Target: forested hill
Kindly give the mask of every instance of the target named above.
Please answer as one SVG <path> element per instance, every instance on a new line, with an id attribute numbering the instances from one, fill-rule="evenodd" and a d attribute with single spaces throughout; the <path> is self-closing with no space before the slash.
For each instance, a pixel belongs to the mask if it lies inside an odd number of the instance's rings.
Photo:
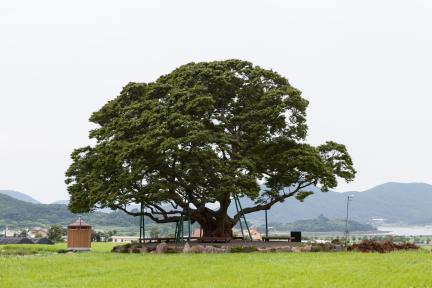
<path id="1" fill-rule="evenodd" d="M 275 231 L 294 231 L 317 232 L 344 232 L 346 229 L 346 224 L 345 220 L 341 219 L 328 219 L 323 214 L 318 217 L 313 219 L 298 220 L 291 223 L 278 223 L 270 222 L 269 224 L 270 230 Z M 364 231 L 374 231 L 378 229 L 368 224 L 358 223 L 360 222 L 349 220 L 348 225 L 349 231 L 355 232 Z M 263 232 L 265 231 L 265 227 L 266 226 L 262 225 L 258 228 Z"/>
<path id="2" fill-rule="evenodd" d="M 292 222 L 297 220 L 314 218 L 322 214 L 331 219 L 345 219 L 346 215 L 346 200 L 348 195 L 353 195 L 353 199 L 350 203 L 350 219 L 364 223 L 368 223 L 371 219 L 382 218 L 388 223 L 428 225 L 432 225 L 432 185 L 421 183 L 386 183 L 362 192 L 347 192 L 343 193 L 333 192 L 322 192 L 315 190 L 315 194 L 308 197 L 302 203 L 293 198 L 288 198 L 285 202 L 274 205 L 268 214 L 270 221 L 282 223 Z M 264 221 L 264 211 L 246 215 L 248 219 L 256 221 Z M 249 201 L 243 200 L 243 206 L 247 207 Z M 235 208 L 231 207 L 232 214 Z"/>
<path id="3" fill-rule="evenodd" d="M 17 191 L 9 190 L 0 190 L 0 194 L 6 195 L 19 200 L 31 203 L 40 204 L 40 202 L 26 194 Z"/>
<path id="4" fill-rule="evenodd" d="M 53 224 L 60 224 L 64 226 L 75 221 L 78 216 L 79 215 L 69 212 L 66 205 L 58 204 L 37 204 L 21 201 L 13 198 L 6 195 L 0 194 L 0 229 L 7 225 L 11 228 L 24 228 L 37 226 L 46 227 Z M 101 212 L 93 212 L 95 213 L 81 214 L 85 220 L 85 221 L 97 227 L 137 227 L 139 224 L 139 219 L 128 215 L 122 212 L 105 213 Z"/>
<path id="5" fill-rule="evenodd" d="M 388 223 L 413 224 L 432 224 L 432 185 L 421 183 L 387 183 L 363 192 L 348 192 L 344 193 L 315 191 L 316 193 L 306 198 L 304 202 L 300 202 L 293 198 L 289 198 L 285 202 L 277 204 L 268 212 L 270 222 L 287 223 L 298 220 L 315 218 L 322 214 L 331 219 L 345 219 L 346 213 L 346 199 L 348 195 L 355 195 L 350 205 L 350 219 L 363 223 L 366 223 L 375 218 L 383 218 Z M 27 227 L 32 226 L 44 226 L 56 223 L 66 225 L 79 216 L 69 212 L 66 205 L 58 204 L 34 204 L 17 200 L 0 193 L 0 230 L 6 223 L 11 226 L 16 225 Z M 84 216 L 92 224 L 98 226 L 116 226 L 129 227 L 138 225 L 138 219 L 122 212 L 110 213 L 95 212 Z M 257 224 L 264 222 L 264 211 L 247 214 L 247 219 Z M 247 207 L 250 200 L 242 199 L 243 207 Z M 230 214 L 235 213 L 235 208 L 230 206 Z"/>

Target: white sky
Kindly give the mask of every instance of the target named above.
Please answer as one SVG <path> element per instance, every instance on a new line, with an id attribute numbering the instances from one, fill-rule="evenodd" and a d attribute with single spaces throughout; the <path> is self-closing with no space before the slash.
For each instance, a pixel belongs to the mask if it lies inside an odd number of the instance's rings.
<path id="1" fill-rule="evenodd" d="M 183 64 L 190 62 L 239 58 L 277 71 L 288 78 L 293 86 L 299 88 L 310 102 L 308 114 L 309 140 L 314 145 L 331 139 L 347 144 L 359 174 L 354 182 L 340 185 L 337 190 L 363 190 L 387 181 L 416 182 L 432 182 L 431 94 L 432 90 L 432 1 L 425 1 L 211 1 L 81 1 L 0 1 L 0 189 L 18 190 L 45 202 L 68 198 L 64 181 L 64 173 L 70 163 L 69 156 L 72 149 L 88 144 L 89 115 L 115 96 L 128 81 L 149 82 Z"/>

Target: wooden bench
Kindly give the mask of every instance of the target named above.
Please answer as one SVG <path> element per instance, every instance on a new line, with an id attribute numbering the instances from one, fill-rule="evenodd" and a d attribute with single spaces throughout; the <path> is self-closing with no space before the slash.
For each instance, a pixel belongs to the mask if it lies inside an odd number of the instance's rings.
<path id="1" fill-rule="evenodd" d="M 156 243 L 169 242 L 173 242 L 177 239 L 173 237 L 152 237 L 150 238 L 143 238 L 142 240 L 145 244 L 145 242 L 150 243 Z"/>
<path id="2" fill-rule="evenodd" d="M 287 236 L 262 236 L 262 240 L 265 242 L 270 242 L 272 240 L 285 240 L 289 242 L 293 242 L 291 241 L 295 240 L 295 237 Z"/>
<path id="3" fill-rule="evenodd" d="M 146 238 L 142 240 L 149 243 L 160 243 L 165 242 L 167 243 L 171 242 L 175 242 L 177 239 L 174 237 L 159 237 L 155 238 Z M 189 240 L 187 239 L 194 240 L 199 240 L 202 238 L 200 237 L 189 237 L 185 236 L 180 240 Z"/>
<path id="4" fill-rule="evenodd" d="M 231 241 L 232 240 L 244 240 L 244 238 L 240 236 L 230 237 L 190 237 L 184 236 L 181 240 L 186 240 L 190 239 L 191 240 L 195 240 L 202 243 L 226 243 Z M 177 241 L 175 237 L 154 237 L 150 238 L 143 238 L 144 243 L 160 243 L 164 242 L 168 243 Z"/>
<path id="5" fill-rule="evenodd" d="M 232 240 L 228 237 L 201 237 L 197 240 L 200 242 L 205 243 L 226 243 Z"/>
<path id="6" fill-rule="evenodd" d="M 232 240 L 244 240 L 244 238 L 242 237 L 235 236 L 233 237 L 202 237 L 198 238 L 198 242 L 199 241 L 203 243 L 226 243 L 231 241 Z"/>

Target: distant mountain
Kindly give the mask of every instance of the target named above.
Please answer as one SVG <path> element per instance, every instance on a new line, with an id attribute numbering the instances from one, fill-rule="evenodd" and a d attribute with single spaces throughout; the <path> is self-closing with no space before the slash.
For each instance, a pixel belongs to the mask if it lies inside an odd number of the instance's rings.
<path id="1" fill-rule="evenodd" d="M 292 222 L 297 220 L 314 218 L 322 214 L 331 219 L 345 219 L 346 215 L 346 200 L 348 195 L 353 195 L 349 210 L 350 219 L 365 223 L 372 222 L 372 219 L 383 219 L 388 223 L 411 224 L 432 224 L 432 185 L 421 183 L 386 183 L 362 192 L 347 192 L 343 193 L 333 192 L 321 192 L 317 189 L 312 189 L 315 193 L 301 202 L 293 198 L 288 198 L 285 202 L 276 204 L 268 212 L 269 221 L 284 223 Z M 246 216 L 248 220 L 259 222 L 264 221 L 264 212 L 260 211 Z M 247 207 L 251 204 L 250 200 L 242 199 L 243 207 Z M 235 213 L 235 208 L 231 207 L 230 212 Z"/>
<path id="2" fill-rule="evenodd" d="M 4 228 L 7 224 L 11 228 L 17 228 L 32 227 L 36 226 L 45 227 L 55 224 L 60 224 L 64 226 L 73 222 L 77 219 L 78 215 L 72 213 L 68 210 L 66 205 L 60 204 L 38 204 L 30 203 L 18 200 L 3 194 L 0 194 L 0 230 Z M 85 221 L 94 226 L 95 229 L 106 227 L 139 227 L 139 217 L 133 217 L 128 215 L 123 212 L 114 212 L 110 213 L 94 212 L 95 213 L 80 214 L 84 219 Z"/>
<path id="3" fill-rule="evenodd" d="M 291 223 L 268 223 L 270 230 L 279 232 L 284 231 L 294 231 L 317 232 L 344 232 L 346 228 L 346 221 L 342 219 L 330 219 L 322 215 L 318 217 L 313 219 L 298 220 Z M 348 224 L 349 231 L 353 232 L 366 231 L 374 231 L 378 229 L 372 226 L 372 225 L 360 223 L 356 221 L 350 220 Z M 258 227 L 260 232 L 265 232 L 265 224 Z"/>
<path id="4" fill-rule="evenodd" d="M 3 194 L 19 200 L 31 203 L 37 204 L 41 203 L 40 202 L 29 196 L 23 193 L 11 190 L 0 190 L 0 194 Z"/>
<path id="5" fill-rule="evenodd" d="M 306 198 L 304 202 L 300 202 L 293 198 L 288 198 L 285 202 L 276 204 L 268 212 L 268 222 L 288 223 L 299 220 L 315 218 L 322 214 L 331 219 L 346 219 L 346 200 L 348 195 L 354 195 L 349 211 L 350 219 L 363 223 L 373 223 L 372 219 L 385 219 L 386 223 L 405 224 L 432 224 L 432 185 L 421 183 L 386 183 L 362 192 L 347 192 L 343 193 L 333 192 L 320 192 L 317 188 L 313 188 L 315 194 Z M 13 195 L 24 197 L 26 202 L 4 195 L 6 190 L 0 190 L 0 230 L 2 225 L 16 225 L 20 227 L 39 226 L 46 226 L 56 223 L 65 225 L 73 221 L 77 216 L 67 210 L 67 201 L 56 202 L 61 204 L 46 204 L 30 203 L 37 201 L 27 195 L 13 191 Z M 111 212 L 106 209 L 102 209 L 93 213 L 83 214 L 84 219 L 95 226 L 113 226 L 130 227 L 138 225 L 139 218 L 128 215 L 122 212 Z M 259 225 L 264 222 L 264 212 L 260 211 L 246 215 L 247 220 Z M 252 201 L 248 199 L 241 199 L 243 208 L 250 206 Z M 232 204 L 229 211 L 231 215 L 235 213 L 235 208 Z M 131 209 L 136 207 L 131 205 Z"/>
<path id="6" fill-rule="evenodd" d="M 69 204 L 69 200 L 59 200 L 51 203 L 52 204 L 56 204 L 67 205 Z M 100 209 L 96 209 L 97 212 L 110 213 L 114 211 L 109 208 L 104 208 Z M 127 209 L 130 211 L 134 210 L 135 209 L 140 209 L 140 206 L 135 204 L 133 205 L 127 205 Z"/>
<path id="7" fill-rule="evenodd" d="M 67 205 L 69 204 L 69 200 L 59 200 L 54 202 L 50 203 L 53 204 Z M 104 208 L 100 209 L 96 209 L 97 212 L 110 213 L 114 211 L 109 208 Z M 130 212 L 131 211 L 135 209 L 139 209 L 139 206 L 137 205 L 128 205 L 127 208 Z"/>
<path id="8" fill-rule="evenodd" d="M 51 203 L 52 204 L 57 204 L 68 205 L 69 204 L 69 200 L 59 200 Z"/>

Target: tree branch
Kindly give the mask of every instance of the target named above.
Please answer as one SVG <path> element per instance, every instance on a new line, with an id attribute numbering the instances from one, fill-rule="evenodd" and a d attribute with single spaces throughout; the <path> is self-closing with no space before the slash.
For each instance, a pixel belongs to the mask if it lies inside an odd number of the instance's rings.
<path id="1" fill-rule="evenodd" d="M 129 215 L 134 216 L 138 216 L 142 215 L 147 216 L 152 220 L 157 223 L 168 223 L 177 222 L 180 220 L 180 216 L 167 216 L 162 219 L 155 217 L 152 213 L 146 212 L 140 213 L 142 212 L 133 212 L 129 211 L 125 208 L 119 205 L 114 205 L 113 207 L 122 211 Z"/>
<path id="2" fill-rule="evenodd" d="M 240 218 L 242 214 L 247 214 L 259 211 L 266 210 L 270 209 L 273 205 L 279 202 L 281 202 L 285 199 L 293 196 L 302 189 L 307 187 L 313 184 L 314 183 L 306 182 L 299 182 L 299 183 L 295 190 L 292 191 L 288 193 L 283 193 L 282 195 L 274 196 L 268 203 L 262 204 L 256 205 L 258 206 L 244 208 L 244 209 L 236 214 L 233 218 L 234 222 L 237 223 L 237 222 Z"/>

